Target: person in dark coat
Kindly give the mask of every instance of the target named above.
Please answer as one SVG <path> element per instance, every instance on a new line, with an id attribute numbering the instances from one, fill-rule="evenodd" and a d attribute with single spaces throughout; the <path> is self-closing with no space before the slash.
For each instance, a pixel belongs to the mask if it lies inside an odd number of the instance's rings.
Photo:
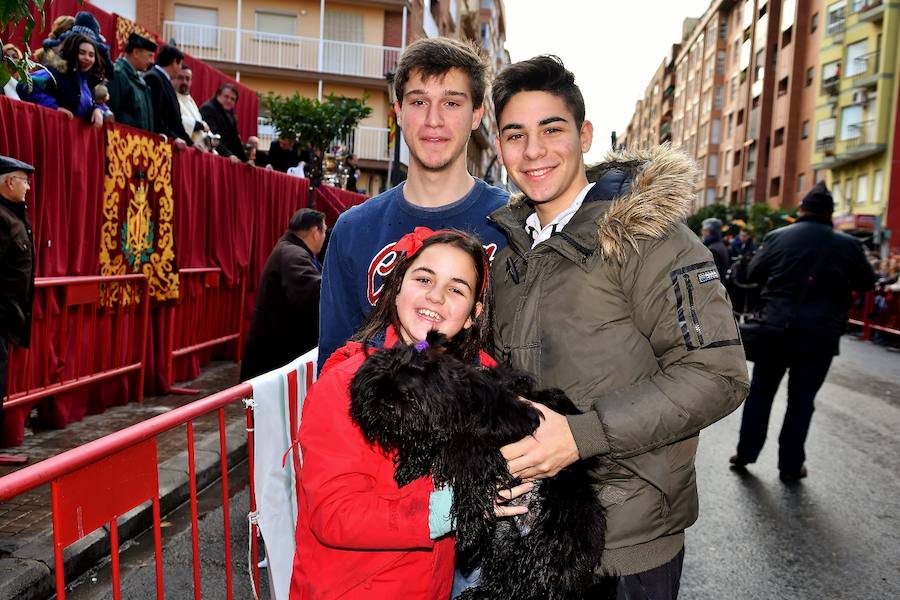
<path id="1" fill-rule="evenodd" d="M 267 260 L 261 277 L 253 315 L 241 365 L 240 380 L 244 381 L 282 366 L 317 346 L 318 337 L 318 322 L 321 276 L 321 266 L 317 258 L 325 240 L 327 227 L 324 213 L 310 209 L 299 209 L 291 218 L 288 231 L 280 238 Z"/>
<path id="2" fill-rule="evenodd" d="M 203 119 L 207 124 L 212 132 L 221 136 L 220 144 L 215 148 L 219 155 L 233 157 L 235 161 L 246 162 L 246 156 L 244 147 L 239 134 L 234 109 L 238 100 L 238 90 L 236 86 L 230 83 L 225 83 L 220 86 L 215 95 L 200 107 L 200 112 Z"/>
<path id="3" fill-rule="evenodd" d="M 834 231 L 831 219 L 834 202 L 824 183 L 820 181 L 802 200 L 797 223 L 768 233 L 749 266 L 748 278 L 762 286 L 763 319 L 774 327 L 786 327 L 785 340 L 755 363 L 750 390 L 744 406 L 737 452 L 730 460 L 733 468 L 741 470 L 748 464 L 755 462 L 764 445 L 772 402 L 783 376 L 789 372 L 787 409 L 779 438 L 779 471 L 782 482 L 793 483 L 806 476 L 804 445 L 814 409 L 815 396 L 824 381 L 833 358 L 839 351 L 839 340 L 846 327 L 852 291 L 865 292 L 873 289 L 877 277 L 867 259 L 860 241 L 846 234 Z"/>
<path id="4" fill-rule="evenodd" d="M 301 160 L 298 145 L 294 140 L 286 136 L 280 136 L 277 140 L 273 140 L 270 145 L 268 152 L 268 164 L 275 170 L 282 172 L 286 172 L 291 168 L 297 166 Z"/>
<path id="5" fill-rule="evenodd" d="M 730 255 L 733 260 L 738 260 L 743 257 L 752 257 L 756 250 L 756 246 L 749 231 L 745 230 L 741 230 L 738 236 L 734 238 L 730 245 Z"/>
<path id="6" fill-rule="evenodd" d="M 35 169 L 31 165 L 6 156 L 0 156 L 0 435 L 3 430 L 3 401 L 6 395 L 6 380 L 8 368 L 8 348 L 11 343 L 23 347 L 29 347 L 34 289 L 34 270 L 35 258 L 32 227 L 27 216 L 26 195 L 30 188 L 30 178 Z M 0 466 L 27 463 L 27 457 L 20 454 L 0 453 Z"/>
<path id="7" fill-rule="evenodd" d="M 118 58 L 115 64 L 115 74 L 108 86 L 110 98 L 109 107 L 114 114 L 117 122 L 148 131 L 154 131 L 154 110 L 150 89 L 141 74 L 147 70 L 152 64 L 157 47 L 155 43 L 132 32 L 128 37 L 123 55 Z"/>
<path id="8" fill-rule="evenodd" d="M 712 253 L 719 275 L 720 281 L 724 284 L 731 260 L 728 248 L 722 240 L 722 223 L 719 219 L 713 218 L 709 218 L 702 221 L 702 227 L 703 243 Z"/>
<path id="9" fill-rule="evenodd" d="M 177 47 L 170 45 L 165 45 L 160 50 L 157 56 L 155 65 L 150 68 L 143 77 L 149 87 L 154 109 L 154 132 L 171 138 L 177 147 L 193 146 L 191 137 L 184 129 L 179 101 L 172 80 L 180 72 L 184 59 L 184 54 Z"/>

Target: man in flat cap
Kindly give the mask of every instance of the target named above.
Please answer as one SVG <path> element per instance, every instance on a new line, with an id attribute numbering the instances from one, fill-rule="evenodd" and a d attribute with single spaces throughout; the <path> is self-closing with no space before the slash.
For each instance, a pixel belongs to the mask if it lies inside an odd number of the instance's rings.
<path id="1" fill-rule="evenodd" d="M 797 223 L 769 232 L 749 266 L 746 278 L 761 285 L 764 321 L 776 328 L 785 328 L 784 341 L 776 344 L 755 361 L 749 394 L 745 400 L 737 452 L 730 460 L 733 469 L 743 471 L 748 463 L 755 462 L 764 445 L 772 403 L 783 376 L 789 371 L 787 409 L 779 438 L 779 478 L 786 483 L 794 483 L 807 476 L 804 447 L 814 408 L 814 399 L 825 379 L 833 357 L 839 353 L 839 340 L 846 326 L 852 291 L 865 292 L 873 289 L 877 277 L 867 259 L 860 241 L 846 234 L 834 231 L 831 218 L 834 207 L 832 196 L 823 182 L 818 182 L 802 200 Z"/>
<path id="2" fill-rule="evenodd" d="M 115 116 L 117 122 L 136 127 L 148 131 L 154 131 L 154 116 L 151 92 L 149 86 L 144 82 L 142 74 L 153 64 L 157 46 L 154 42 L 131 32 L 128 37 L 124 52 L 115 63 L 114 75 L 108 87 L 110 99 L 108 105 Z"/>
<path id="3" fill-rule="evenodd" d="M 0 434 L 3 430 L 3 411 L 2 402 L 6 396 L 9 344 L 25 347 L 29 344 L 34 286 L 34 250 L 32 228 L 27 217 L 26 194 L 30 188 L 30 179 L 34 169 L 31 165 L 0 154 Z M 0 449 L 0 466 L 21 464 L 27 461 L 27 456 L 3 453 Z"/>

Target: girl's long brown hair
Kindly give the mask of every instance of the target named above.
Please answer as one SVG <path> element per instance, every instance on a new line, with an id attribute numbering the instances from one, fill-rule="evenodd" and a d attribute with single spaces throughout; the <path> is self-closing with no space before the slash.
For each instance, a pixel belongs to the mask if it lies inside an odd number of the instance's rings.
<path id="1" fill-rule="evenodd" d="M 479 351 L 491 342 L 492 292 L 490 288 L 489 274 L 486 270 L 488 258 L 480 241 L 472 235 L 456 230 L 443 230 L 425 239 L 419 253 L 428 247 L 441 244 L 449 245 L 461 249 L 469 255 L 475 265 L 477 276 L 473 292 L 484 289 L 483 298 L 476 298 L 471 311 L 472 326 L 462 330 L 450 340 L 449 351 L 462 360 L 473 363 L 478 359 Z M 396 306 L 396 301 L 406 272 L 418 253 L 411 258 L 404 253 L 398 259 L 393 269 L 385 279 L 380 297 L 361 328 L 351 340 L 362 343 L 364 350 L 369 348 L 375 338 L 383 334 L 389 326 L 393 326 L 399 336 L 400 324 Z M 481 315 L 475 316 L 475 306 L 478 301 L 482 302 Z"/>

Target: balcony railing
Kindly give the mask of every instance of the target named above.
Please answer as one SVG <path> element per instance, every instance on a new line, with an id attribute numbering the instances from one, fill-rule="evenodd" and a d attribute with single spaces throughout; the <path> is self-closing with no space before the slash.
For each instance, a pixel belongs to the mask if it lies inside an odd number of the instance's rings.
<path id="1" fill-rule="evenodd" d="M 329 73 L 341 75 L 383 79 L 387 72 L 394 71 L 402 48 L 267 33 L 253 30 L 247 30 L 165 21 L 163 30 L 165 39 L 174 39 L 181 49 L 199 59 L 287 69 Z"/>
<path id="2" fill-rule="evenodd" d="M 830 137 L 823 138 L 816 140 L 816 152 L 826 152 L 833 151 L 835 144 L 835 138 L 832 136 Z"/>
<path id="3" fill-rule="evenodd" d="M 358 159 L 388 161 L 390 157 L 388 146 L 389 129 L 363 126 L 359 126 L 344 140 L 342 145 L 356 155 Z M 264 117 L 259 117 L 257 128 L 260 141 L 260 149 L 264 150 L 268 149 L 272 141 L 277 140 L 277 132 L 270 122 Z"/>
<path id="4" fill-rule="evenodd" d="M 830 96 L 837 96 L 840 92 L 840 75 L 838 74 L 822 80 L 822 91 Z"/>
<path id="5" fill-rule="evenodd" d="M 879 21 L 883 19 L 884 12 L 885 8 L 882 0 L 866 0 L 858 12 L 858 19 L 861 21 Z"/>
<path id="6" fill-rule="evenodd" d="M 857 123 L 847 125 L 850 136 L 845 139 L 847 151 L 858 149 L 863 146 L 876 144 L 876 120 L 868 120 Z"/>
<path id="7" fill-rule="evenodd" d="M 841 34 L 845 31 L 845 20 L 842 15 L 840 18 L 836 18 L 827 25 L 826 30 L 827 35 L 833 36 Z"/>
<path id="8" fill-rule="evenodd" d="M 876 87 L 878 71 L 880 64 L 880 54 L 877 50 L 870 53 L 854 58 L 852 66 L 854 71 L 851 75 L 854 87 Z"/>

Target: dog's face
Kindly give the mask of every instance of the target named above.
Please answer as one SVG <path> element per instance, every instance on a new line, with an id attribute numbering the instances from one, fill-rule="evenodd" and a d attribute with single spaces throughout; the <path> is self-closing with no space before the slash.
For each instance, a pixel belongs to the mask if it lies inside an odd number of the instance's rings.
<path id="1" fill-rule="evenodd" d="M 412 346 L 399 346 L 394 348 L 377 352 L 365 361 L 351 383 L 351 416 L 371 443 L 377 442 L 386 452 L 394 452 L 397 469 L 395 478 L 402 486 L 419 477 L 430 475 L 436 453 L 447 441 L 453 430 L 454 399 L 463 392 L 445 367 L 445 362 L 438 354 L 418 351 Z"/>

